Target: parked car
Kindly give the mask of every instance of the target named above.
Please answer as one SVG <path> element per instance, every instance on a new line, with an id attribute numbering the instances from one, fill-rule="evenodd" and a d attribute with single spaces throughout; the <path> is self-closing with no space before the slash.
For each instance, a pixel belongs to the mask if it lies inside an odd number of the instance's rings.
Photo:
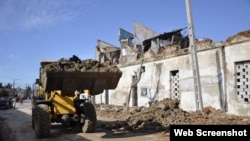
<path id="1" fill-rule="evenodd" d="M 9 100 L 3 97 L 1 97 L 0 100 L 0 108 L 9 109 L 10 108 L 10 104 Z"/>

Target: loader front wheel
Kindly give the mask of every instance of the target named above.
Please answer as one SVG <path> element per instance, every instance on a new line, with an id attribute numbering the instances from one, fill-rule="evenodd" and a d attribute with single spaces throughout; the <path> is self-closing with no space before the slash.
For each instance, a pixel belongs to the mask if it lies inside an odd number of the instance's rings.
<path id="1" fill-rule="evenodd" d="M 32 126 L 33 130 L 35 125 L 34 124 L 35 115 L 34 117 L 34 115 L 35 109 L 36 108 L 32 107 L 32 117 L 31 115 L 32 121 Z"/>
<path id="2" fill-rule="evenodd" d="M 93 133 L 95 130 L 97 121 L 95 108 L 93 104 L 91 103 L 84 103 L 84 108 L 83 106 L 84 112 L 84 116 L 85 116 L 84 120 L 84 124 L 82 126 L 82 132 L 85 133 Z"/>
<path id="3" fill-rule="evenodd" d="M 48 105 L 42 104 L 36 106 L 33 112 L 34 112 L 33 117 L 34 115 L 34 127 L 36 135 L 39 138 L 45 138 L 49 136 L 50 134 L 51 124 L 50 119 L 50 115 Z"/>

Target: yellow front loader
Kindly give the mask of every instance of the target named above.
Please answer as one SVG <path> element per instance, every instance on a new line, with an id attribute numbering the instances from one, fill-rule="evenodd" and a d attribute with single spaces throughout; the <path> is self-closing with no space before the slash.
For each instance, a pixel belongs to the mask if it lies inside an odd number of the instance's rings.
<path id="1" fill-rule="evenodd" d="M 60 123 L 66 127 L 75 125 L 79 126 L 83 133 L 90 133 L 95 131 L 96 122 L 97 122 L 95 107 L 91 101 L 91 97 L 95 95 L 100 94 L 106 89 L 115 89 L 117 85 L 122 74 L 121 72 L 90 72 L 74 71 L 68 72 L 64 71 L 50 72 L 43 72 L 41 71 L 44 65 L 51 63 L 49 62 L 41 62 L 40 78 L 36 80 L 37 90 L 37 94 L 33 94 L 32 119 L 32 126 L 35 131 L 37 137 L 42 138 L 49 137 L 52 123 Z"/>

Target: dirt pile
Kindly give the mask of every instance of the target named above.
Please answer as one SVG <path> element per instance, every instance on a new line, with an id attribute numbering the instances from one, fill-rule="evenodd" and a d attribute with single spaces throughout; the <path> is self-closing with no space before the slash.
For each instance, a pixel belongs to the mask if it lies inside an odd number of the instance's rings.
<path id="1" fill-rule="evenodd" d="M 114 65 L 109 61 L 104 62 L 102 63 L 96 60 L 90 59 L 82 60 L 78 57 L 74 55 L 72 57 L 68 59 L 66 58 L 62 58 L 57 61 L 51 62 L 44 62 L 42 65 L 43 67 L 42 71 L 45 72 L 53 72 L 64 71 L 69 72 L 73 71 L 88 72 L 120 72 L 119 68 L 115 65 Z"/>
<path id="2" fill-rule="evenodd" d="M 202 112 L 198 111 L 190 112 L 185 111 L 179 108 L 179 101 L 177 100 L 165 99 L 149 107 L 139 107 L 141 108 L 133 107 L 129 108 L 129 110 L 125 110 L 125 108 L 121 106 L 105 105 L 96 105 L 97 115 L 100 117 L 113 118 L 117 120 L 117 121 L 109 123 L 104 123 L 100 125 L 102 128 L 113 129 L 127 130 L 134 131 L 168 131 L 170 124 L 210 124 L 214 125 L 223 124 L 227 125 L 238 124 L 250 124 L 250 116 L 242 116 L 230 115 L 223 112 L 210 107 L 205 107 Z"/>
<path id="3" fill-rule="evenodd" d="M 79 59 L 77 56 L 73 55 L 70 59 L 62 58 L 57 61 L 41 61 L 41 67 L 40 78 L 39 82 L 43 87 L 45 91 L 61 90 L 61 94 L 64 96 L 73 96 L 75 91 L 76 90 L 81 91 L 85 89 L 89 89 L 91 95 L 96 95 L 102 93 L 106 89 L 115 89 L 122 75 L 122 73 L 119 68 L 115 65 L 108 61 L 102 63 L 96 60 L 89 59 L 83 60 Z"/>
<path id="4" fill-rule="evenodd" d="M 226 40 L 227 43 L 230 43 L 243 40 L 243 39 L 250 38 L 250 30 L 244 30 L 246 31 L 242 31 L 233 36 L 228 37 Z"/>

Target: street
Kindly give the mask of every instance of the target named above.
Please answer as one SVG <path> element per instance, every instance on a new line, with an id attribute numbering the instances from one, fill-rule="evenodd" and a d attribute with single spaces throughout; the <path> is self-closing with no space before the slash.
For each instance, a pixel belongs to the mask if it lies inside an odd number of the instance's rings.
<path id="1" fill-rule="evenodd" d="M 1 109 L 0 112 L 1 122 L 5 121 L 4 122 L 10 129 L 5 129 L 8 127 L 3 126 L 4 124 L 1 125 L 2 130 L 1 137 L 2 141 L 58 141 L 76 141 L 80 140 L 87 141 L 117 141 L 119 138 L 119 141 L 135 140 L 136 141 L 167 141 L 170 139 L 166 136 L 164 136 L 160 133 L 134 133 L 127 131 L 122 132 L 118 132 L 97 127 L 95 133 L 82 133 L 74 128 L 70 129 L 65 129 L 58 125 L 53 125 L 51 131 L 51 135 L 49 138 L 41 139 L 37 139 L 34 131 L 31 124 L 31 104 L 30 100 L 24 100 L 23 104 L 17 103 L 15 109 L 6 109 L 8 110 Z M 112 119 L 105 119 L 97 117 L 99 123 Z"/>

